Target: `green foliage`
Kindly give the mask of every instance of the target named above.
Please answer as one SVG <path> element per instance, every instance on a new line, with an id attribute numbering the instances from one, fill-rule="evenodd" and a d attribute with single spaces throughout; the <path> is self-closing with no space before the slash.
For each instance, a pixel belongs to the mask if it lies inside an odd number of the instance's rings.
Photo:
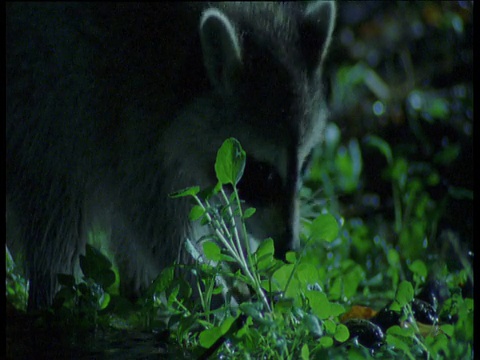
<path id="1" fill-rule="evenodd" d="M 322 214 L 317 217 L 311 224 L 311 236 L 312 240 L 317 241 L 322 241 L 332 242 L 337 237 L 338 233 L 338 226 L 337 222 L 333 216 L 329 214 Z"/>
<path id="2" fill-rule="evenodd" d="M 349 220 L 325 211 L 313 219 L 303 219 L 302 250 L 288 253 L 285 262 L 276 259 L 273 239 L 264 239 L 253 253 L 248 247 L 245 219 L 255 215 L 255 208 L 243 209 L 236 187 L 245 166 L 246 156 L 238 141 L 229 138 L 217 154 L 216 167 L 219 185 L 210 192 L 201 192 L 197 186 L 174 193 L 172 197 L 193 197 L 196 203 L 190 213 L 190 219 L 209 226 L 212 236 L 201 239 L 202 255 L 198 254 L 197 246 L 188 241 L 185 246 L 198 262 L 192 266 L 178 265 L 165 268 L 138 302 L 134 305 L 116 294 L 118 286 L 112 262 L 91 246 L 87 246 L 85 255 L 79 258 L 83 276 L 80 282 L 70 275 L 59 274 L 60 290 L 55 298 L 54 308 L 57 316 L 81 328 L 90 328 L 101 325 L 121 329 L 153 329 L 170 331 L 169 340 L 178 344 L 193 354 L 215 354 L 229 358 L 309 359 L 331 357 L 363 358 L 367 357 L 392 358 L 399 356 L 414 359 L 426 353 L 433 360 L 445 355 L 454 359 L 470 353 L 473 336 L 473 301 L 463 298 L 457 290 L 439 311 L 440 318 L 458 318 L 455 324 L 442 324 L 423 330 L 424 325 L 415 322 L 411 302 L 430 273 L 428 264 L 419 258 L 405 263 L 404 255 L 377 236 L 373 242 L 371 229 L 357 219 Z M 406 327 L 391 326 L 386 333 L 385 345 L 373 352 L 363 351 L 361 345 L 351 348 L 341 345 L 349 341 L 349 329 L 339 319 L 356 299 L 368 301 L 378 295 L 410 325 Z M 400 211 L 406 206 L 402 194 L 411 191 L 412 185 L 406 180 L 408 163 L 405 159 L 397 160 L 388 144 L 380 138 L 371 137 L 369 142 L 387 158 L 388 177 L 398 192 Z M 454 289 L 469 279 L 470 273 L 466 270 L 458 274 L 449 273 L 449 285 Z M 362 261 L 371 255 L 379 259 L 376 269 L 366 267 Z M 177 273 L 191 273 L 197 283 L 194 287 Z M 226 301 L 214 307 L 215 299 L 223 293 Z M 238 301 L 235 295 L 248 293 L 249 300 Z M 221 183 L 230 185 L 230 195 Z M 404 280 L 406 271 L 413 282 Z M 453 337 L 459 342 L 455 347 L 451 343 Z M 7 254 L 7 267 L 13 265 Z M 425 218 L 426 212 L 420 212 L 418 217 Z M 225 284 L 232 288 L 225 292 Z M 194 292 L 200 301 L 194 301 Z M 400 222 L 400 235 L 404 225 Z M 12 294 L 11 285 L 6 292 Z"/>
<path id="3" fill-rule="evenodd" d="M 444 317 L 448 314 L 448 317 L 454 316 L 461 307 L 463 313 L 462 320 L 458 321 L 455 325 L 447 324 L 433 326 L 429 326 L 416 322 L 409 304 L 413 296 L 413 289 L 411 284 L 407 282 L 402 282 L 399 286 L 394 302 L 390 309 L 403 309 L 404 317 L 407 320 L 402 327 L 396 325 L 389 328 L 386 334 L 386 343 L 393 348 L 400 350 L 403 355 L 410 359 L 416 359 L 424 352 L 430 359 L 457 358 L 462 358 L 471 357 L 472 353 L 471 341 L 473 340 L 473 303 L 472 299 L 464 299 L 456 295 L 451 298 L 444 304 L 442 312 Z M 451 305 L 458 300 L 457 307 Z"/>
<path id="4" fill-rule="evenodd" d="M 245 165 L 246 156 L 239 143 L 233 139 L 228 139 L 218 153 L 215 167 L 219 183 L 232 185 L 232 195 L 228 197 L 224 188 L 217 186 L 215 193 L 202 198 L 194 192 L 188 190 L 183 192 L 183 196 L 193 196 L 199 209 L 197 220 L 205 218 L 212 231 L 213 240 L 204 240 L 202 245 L 205 261 L 200 265 L 204 274 L 209 273 L 215 276 L 221 275 L 225 279 L 232 279 L 248 287 L 257 301 L 244 302 L 230 310 L 223 308 L 221 312 L 208 308 L 211 300 L 209 291 L 200 293 L 202 308 L 193 312 L 185 309 L 188 313 L 187 318 L 196 313 L 196 321 L 191 323 L 192 327 L 201 323 L 203 328 L 198 337 L 198 345 L 208 349 L 228 335 L 230 343 L 229 347 L 224 347 L 217 351 L 231 357 L 242 357 L 245 353 L 254 357 L 293 358 L 311 356 L 323 349 L 332 348 L 334 341 L 343 342 L 348 339 L 348 329 L 338 322 L 338 316 L 345 311 L 343 306 L 330 300 L 325 292 L 321 290 L 322 277 L 313 258 L 301 255 L 308 252 L 308 244 L 320 244 L 334 241 L 338 235 L 339 227 L 335 218 L 326 213 L 311 221 L 303 254 L 287 254 L 288 263 L 284 263 L 274 258 L 274 244 L 272 239 L 265 239 L 252 254 L 249 250 L 244 220 L 254 214 L 254 208 L 243 211 L 236 187 Z M 240 267 L 240 272 L 232 273 L 228 266 L 217 266 L 221 263 L 226 264 L 233 263 Z M 220 201 L 223 211 L 219 212 L 215 201 Z M 240 224 L 236 223 L 234 213 L 240 215 Z M 212 284 L 212 278 L 207 281 L 200 279 L 204 286 L 208 283 Z M 195 344 L 197 340 L 190 338 L 189 343 Z M 247 257 L 242 251 L 247 247 Z M 228 317 L 229 313 L 236 314 Z"/>
<path id="5" fill-rule="evenodd" d="M 410 282 L 406 281 L 402 281 L 399 285 L 397 289 L 397 291 L 395 295 L 394 301 L 390 308 L 393 310 L 398 311 L 408 304 L 413 300 L 414 294 L 413 288 Z"/>
<path id="6" fill-rule="evenodd" d="M 242 177 L 245 166 L 246 158 L 246 154 L 237 140 L 233 138 L 228 138 L 222 145 L 218 152 L 215 164 L 215 170 L 218 181 L 222 185 L 230 184 L 236 186 L 241 177 Z"/>
<path id="7" fill-rule="evenodd" d="M 27 282 L 16 265 L 7 247 L 6 248 L 6 295 L 12 305 L 16 308 L 20 310 L 25 311 L 27 306 L 28 292 L 28 286 Z"/>
<path id="8" fill-rule="evenodd" d="M 111 287 L 115 284 L 116 275 L 112 268 L 112 264 L 108 258 L 90 245 L 86 244 L 86 255 L 80 255 L 80 267 L 83 274 L 82 280 L 78 282 L 73 275 L 62 274 L 58 274 L 58 282 L 61 287 L 55 296 L 53 306 L 58 316 L 70 319 L 76 326 L 84 328 L 91 328 L 96 326 L 98 322 L 98 314 L 109 305 L 113 291 Z"/>

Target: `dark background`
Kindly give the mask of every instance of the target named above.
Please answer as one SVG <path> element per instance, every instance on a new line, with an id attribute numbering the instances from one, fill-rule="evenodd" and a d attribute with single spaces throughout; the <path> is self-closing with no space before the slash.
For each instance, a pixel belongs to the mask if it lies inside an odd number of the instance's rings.
<path id="1" fill-rule="evenodd" d="M 338 125 L 344 143 L 353 138 L 358 139 L 362 152 L 364 170 L 358 192 L 377 194 L 382 200 L 382 206 L 375 211 L 391 212 L 391 184 L 381 175 L 386 163 L 385 158 L 377 151 L 365 145 L 365 137 L 374 134 L 389 142 L 395 156 L 403 156 L 416 165 L 415 169 L 409 168 L 409 174 L 438 172 L 441 181 L 426 188 L 433 200 L 440 203 L 445 198 L 445 212 L 439 224 L 438 235 L 444 230 L 450 230 L 457 234 L 465 249 L 473 249 L 473 200 L 462 191 L 473 191 L 473 1 L 467 1 L 363 1 L 359 2 L 339 1 L 337 23 L 324 74 L 326 85 L 329 89 L 331 115 L 330 120 Z M 357 197 L 350 194 L 339 194 L 340 201 L 345 204 L 354 202 Z M 439 159 L 447 148 L 455 149 L 453 159 L 443 161 Z M 356 210 L 360 211 L 362 204 L 358 203 Z M 380 110 L 376 115 L 374 109 Z"/>

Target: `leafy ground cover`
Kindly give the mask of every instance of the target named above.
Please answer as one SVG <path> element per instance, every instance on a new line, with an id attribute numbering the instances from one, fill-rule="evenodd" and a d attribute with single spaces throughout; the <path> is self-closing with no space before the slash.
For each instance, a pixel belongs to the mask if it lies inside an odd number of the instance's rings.
<path id="1" fill-rule="evenodd" d="M 256 215 L 253 208 L 243 208 L 237 189 L 246 161 L 246 155 L 237 140 L 227 139 L 219 151 L 215 168 L 219 182 L 213 190 L 201 193 L 198 187 L 189 188 L 171 195 L 175 197 L 191 196 L 195 201 L 190 215 L 191 221 L 201 221 L 212 229 L 211 236 L 202 239 L 204 257 L 197 254 L 194 246 L 190 244 L 191 255 L 199 260 L 194 265 L 180 270 L 195 273 L 198 291 L 175 273 L 182 266 L 165 268 L 144 296 L 134 305 L 117 295 L 118 279 L 109 260 L 92 246 L 88 246 L 85 256 L 81 256 L 80 265 L 84 276 L 80 282 L 70 275 L 58 275 L 62 287 L 50 312 L 38 316 L 39 327 L 55 325 L 68 328 L 74 333 L 104 328 L 148 330 L 161 336 L 159 341 L 189 356 L 235 358 L 303 359 L 342 356 L 357 357 L 460 358 L 473 356 L 473 299 L 462 295 L 462 289 L 472 276 L 471 267 L 452 272 L 445 264 L 433 266 L 418 258 L 413 261 L 378 236 L 373 242 L 364 240 L 369 230 L 358 219 L 346 220 L 326 211 L 310 221 L 305 219 L 301 251 L 287 253 L 286 262 L 274 259 L 274 243 L 272 239 L 264 240 L 255 252 L 249 250 L 244 220 Z M 25 299 L 25 290 L 11 267 L 6 290 L 17 305 Z M 227 292 L 220 306 L 214 305 L 214 298 L 225 291 L 225 279 L 235 289 L 248 289 L 248 300 L 235 302 L 235 291 Z M 357 249 L 356 242 L 368 248 L 354 260 L 350 254 Z M 388 144 L 374 138 L 374 144 L 388 154 Z M 392 225 L 400 234 L 406 223 Z M 230 196 L 224 189 L 228 184 L 233 190 Z M 11 260 L 7 258 L 7 264 L 13 268 Z M 367 265 L 373 258 L 376 264 Z"/>

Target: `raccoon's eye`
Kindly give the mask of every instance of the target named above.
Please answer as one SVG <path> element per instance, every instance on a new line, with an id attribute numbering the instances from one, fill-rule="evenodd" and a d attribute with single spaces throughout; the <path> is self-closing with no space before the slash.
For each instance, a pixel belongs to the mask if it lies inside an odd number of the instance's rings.
<path id="1" fill-rule="evenodd" d="M 244 174 L 238 185 L 240 196 L 241 198 L 254 206 L 264 205 L 272 202 L 281 197 L 282 193 L 282 181 L 278 173 L 274 167 L 264 162 L 259 161 L 247 156 L 247 159 Z"/>

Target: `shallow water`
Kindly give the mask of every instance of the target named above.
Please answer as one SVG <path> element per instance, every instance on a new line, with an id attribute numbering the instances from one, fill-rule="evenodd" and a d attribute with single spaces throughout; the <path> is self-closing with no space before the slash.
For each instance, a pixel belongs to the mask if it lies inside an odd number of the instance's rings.
<path id="1" fill-rule="evenodd" d="M 99 329 L 91 331 L 77 331 L 73 329 L 66 329 L 62 325 L 63 330 L 57 327 L 40 327 L 36 325 L 34 319 L 26 315 L 13 317 L 7 317 L 6 332 L 6 359 L 121 359 L 189 359 L 193 358 L 192 354 L 188 354 L 176 345 L 168 343 L 157 334 L 153 332 L 143 332 L 132 330 Z"/>

